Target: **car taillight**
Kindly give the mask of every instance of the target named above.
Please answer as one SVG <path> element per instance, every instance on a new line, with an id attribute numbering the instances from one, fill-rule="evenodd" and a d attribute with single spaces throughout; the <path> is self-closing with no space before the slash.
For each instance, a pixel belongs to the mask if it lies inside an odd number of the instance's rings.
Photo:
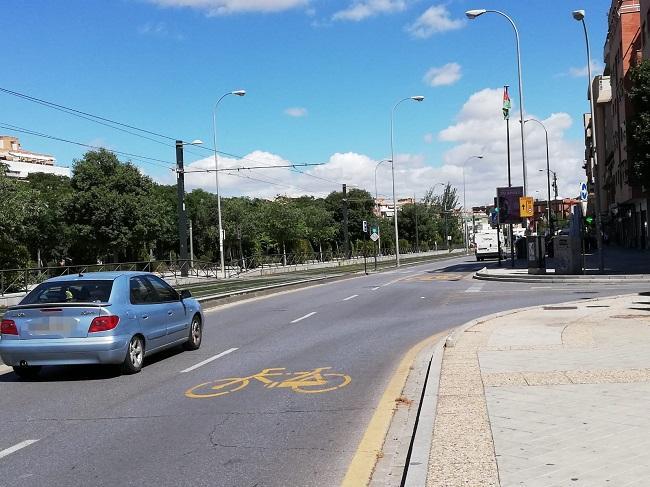
<path id="1" fill-rule="evenodd" d="M 114 329 L 118 325 L 119 321 L 119 316 L 111 315 L 113 316 L 107 316 L 95 317 L 91 323 L 88 331 L 89 333 L 106 331 Z"/>
<path id="2" fill-rule="evenodd" d="M 16 325 L 14 321 L 12 320 L 7 319 L 3 319 L 1 322 L 0 327 L 0 332 L 1 334 L 12 335 L 19 335 L 18 330 Z"/>

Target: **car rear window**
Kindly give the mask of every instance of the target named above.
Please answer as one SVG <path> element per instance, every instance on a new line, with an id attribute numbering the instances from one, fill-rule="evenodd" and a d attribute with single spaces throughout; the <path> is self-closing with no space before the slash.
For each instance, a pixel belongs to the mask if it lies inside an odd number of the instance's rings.
<path id="1" fill-rule="evenodd" d="M 77 281 L 62 281 L 44 282 L 39 285 L 26 296 L 20 303 L 21 304 L 76 303 L 89 303 L 87 302 L 101 303 L 108 302 L 111 292 L 113 284 L 113 280 L 79 280 Z"/>

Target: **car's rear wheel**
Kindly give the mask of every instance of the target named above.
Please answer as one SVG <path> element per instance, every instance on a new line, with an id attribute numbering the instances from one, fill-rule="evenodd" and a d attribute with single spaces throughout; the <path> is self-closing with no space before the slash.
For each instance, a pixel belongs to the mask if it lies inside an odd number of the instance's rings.
<path id="1" fill-rule="evenodd" d="M 142 368 L 144 359 L 144 342 L 141 336 L 135 335 L 137 336 L 132 337 L 128 345 L 125 359 L 121 367 L 122 373 L 129 374 L 139 373 Z"/>
<path id="2" fill-rule="evenodd" d="M 35 379 L 39 374 L 41 370 L 42 366 L 14 366 L 13 368 L 14 372 L 19 378 L 24 379 Z"/>
<path id="3" fill-rule="evenodd" d="M 190 326 L 189 337 L 188 341 L 183 344 L 184 349 L 190 351 L 199 349 L 201 344 L 202 338 L 202 323 L 199 315 L 195 315 L 193 318 Z"/>

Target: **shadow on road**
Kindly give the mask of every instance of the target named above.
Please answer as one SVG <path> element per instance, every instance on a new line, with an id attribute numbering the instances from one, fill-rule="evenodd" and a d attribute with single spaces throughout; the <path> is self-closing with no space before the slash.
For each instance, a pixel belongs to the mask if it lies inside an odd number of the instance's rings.
<path id="1" fill-rule="evenodd" d="M 10 372 L 0 376 L 0 383 L 23 382 L 56 382 L 89 381 L 117 379 L 122 376 L 119 365 L 63 365 L 61 366 L 44 366 L 38 376 L 33 379 L 20 379 L 14 373 Z M 146 358 L 143 367 L 143 371 L 148 367 L 179 354 L 184 352 L 180 346 L 161 352 Z"/>

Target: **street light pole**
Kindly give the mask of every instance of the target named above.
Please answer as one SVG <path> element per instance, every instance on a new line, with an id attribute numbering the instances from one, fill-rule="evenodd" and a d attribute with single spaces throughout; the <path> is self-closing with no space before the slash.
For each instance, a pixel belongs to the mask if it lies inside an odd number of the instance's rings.
<path id="1" fill-rule="evenodd" d="M 235 90 L 237 91 L 228 92 L 221 96 L 214 106 L 213 113 L 213 142 L 214 150 L 215 172 L 216 192 L 217 198 L 218 220 L 219 239 L 220 259 L 221 276 L 225 278 L 224 244 L 224 238 L 222 225 L 221 207 L 219 185 L 219 171 L 218 164 L 217 141 L 216 114 L 219 103 L 228 95 L 245 96 L 246 92 L 245 90 Z"/>
<path id="2" fill-rule="evenodd" d="M 572 12 L 573 19 L 582 23 L 585 38 L 587 58 L 588 86 L 588 92 L 591 112 L 592 142 L 593 172 L 595 181 L 594 190 L 596 221 L 597 245 L 599 268 L 600 273 L 604 272 L 604 263 L 600 197 L 600 189 L 599 168 L 597 156 L 597 133 L 595 121 L 596 114 L 594 107 L 594 102 L 592 88 L 591 62 L 589 38 L 585 20 L 585 10 L 577 10 Z"/>
<path id="3" fill-rule="evenodd" d="M 546 150 L 546 161 L 547 183 L 548 198 L 547 203 L 548 207 L 547 210 L 548 226 L 550 235 L 554 234 L 553 233 L 553 228 L 551 218 L 551 194 L 550 173 L 549 150 L 548 133 L 547 129 L 544 124 L 540 121 L 534 118 L 526 119 L 524 123 L 531 122 L 535 122 L 541 126 L 544 130 L 545 134 Z"/>
<path id="4" fill-rule="evenodd" d="M 512 26 L 515 34 L 516 42 L 517 65 L 518 73 L 519 102 L 520 122 L 521 147 L 522 151 L 523 185 L 524 196 L 527 196 L 527 170 L 525 153 L 524 132 L 524 119 L 523 115 L 524 109 L 524 104 L 520 48 L 519 32 L 514 21 L 508 15 L 503 12 L 496 10 L 476 9 L 478 10 L 470 10 L 466 12 L 466 16 L 471 20 L 476 18 L 486 13 L 494 13 L 502 16 L 508 20 Z"/>
<path id="5" fill-rule="evenodd" d="M 467 158 L 464 162 L 462 168 L 463 193 L 463 214 L 467 213 L 466 212 L 466 196 L 465 173 L 465 167 L 468 161 L 474 158 L 483 159 L 483 155 L 475 155 Z M 467 227 L 466 217 L 467 216 L 463 215 L 463 226 L 465 237 L 466 252 L 469 252 L 469 237 Z"/>
<path id="6" fill-rule="evenodd" d="M 394 216 L 395 246 L 396 254 L 396 265 L 398 268 L 400 264 L 399 249 L 399 238 L 397 216 L 397 203 L 395 189 L 394 160 L 395 162 L 394 151 L 394 113 L 398 105 L 405 101 L 410 100 L 420 102 L 424 100 L 424 96 L 417 96 L 405 97 L 395 104 L 391 112 L 390 125 L 390 135 L 391 157 L 390 161 L 391 163 L 392 189 Z"/>

